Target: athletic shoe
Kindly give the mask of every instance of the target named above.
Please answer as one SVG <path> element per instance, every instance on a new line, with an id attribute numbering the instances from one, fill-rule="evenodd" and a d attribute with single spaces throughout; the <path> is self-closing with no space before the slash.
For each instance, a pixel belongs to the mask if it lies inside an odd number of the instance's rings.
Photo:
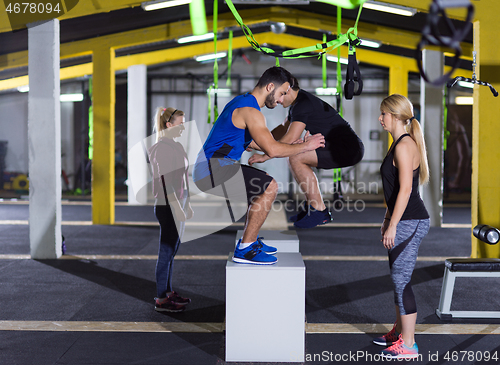
<path id="1" fill-rule="evenodd" d="M 165 301 L 165 298 L 155 298 L 155 310 L 159 312 L 181 312 L 185 310 L 186 309 L 185 305 L 180 305 L 173 302 L 167 297 Z"/>
<path id="2" fill-rule="evenodd" d="M 312 228 L 316 226 L 328 223 L 332 220 L 331 215 L 327 207 L 324 211 L 319 211 L 310 206 L 309 211 L 303 218 L 295 222 L 294 225 L 295 227 L 304 229 L 308 228 Z"/>
<path id="3" fill-rule="evenodd" d="M 267 254 L 272 255 L 277 253 L 279 251 L 275 247 L 267 245 L 263 242 L 264 237 L 261 237 L 257 236 L 257 241 L 259 242 L 261 250 Z"/>
<path id="4" fill-rule="evenodd" d="M 309 209 L 309 205 L 308 205 L 304 203 L 299 206 L 298 212 L 297 214 L 290 217 L 289 221 L 291 222 L 295 222 L 303 218 L 308 213 Z"/>
<path id="5" fill-rule="evenodd" d="M 396 326 L 397 322 L 396 321 L 391 331 L 384 335 L 380 337 L 373 339 L 373 343 L 382 346 L 389 346 L 393 345 L 397 341 L 399 337 L 399 333 L 396 330 Z"/>
<path id="6" fill-rule="evenodd" d="M 260 247 L 260 243 L 258 240 L 254 242 L 249 246 L 243 249 L 240 249 L 241 238 L 235 249 L 232 260 L 237 263 L 241 263 L 261 265 L 269 265 L 273 264 L 277 262 L 277 258 L 262 251 Z"/>
<path id="7" fill-rule="evenodd" d="M 381 352 L 381 355 L 389 359 L 411 359 L 418 358 L 418 347 L 415 342 L 411 348 L 404 344 L 404 341 L 401 335 L 399 335 L 399 339 L 391 346 Z"/>
<path id="8" fill-rule="evenodd" d="M 172 292 L 169 296 L 168 294 L 168 299 L 173 303 L 178 305 L 182 305 L 183 306 L 188 304 L 192 301 L 190 300 L 192 299 L 181 297 L 177 292 L 173 291 Z"/>

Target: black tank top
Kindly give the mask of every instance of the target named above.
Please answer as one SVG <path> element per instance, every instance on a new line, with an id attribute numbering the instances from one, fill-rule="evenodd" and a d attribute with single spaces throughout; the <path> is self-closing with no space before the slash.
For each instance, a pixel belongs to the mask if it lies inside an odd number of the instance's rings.
<path id="1" fill-rule="evenodd" d="M 408 134 L 403 134 L 393 145 L 384 159 L 380 168 L 382 179 L 384 195 L 388 210 L 392 216 L 398 193 L 400 189 L 398 169 L 393 164 L 395 148 L 402 138 L 406 136 L 411 136 Z M 421 219 L 426 219 L 430 217 L 419 194 L 419 167 L 413 171 L 412 189 L 407 206 L 400 220 Z"/>

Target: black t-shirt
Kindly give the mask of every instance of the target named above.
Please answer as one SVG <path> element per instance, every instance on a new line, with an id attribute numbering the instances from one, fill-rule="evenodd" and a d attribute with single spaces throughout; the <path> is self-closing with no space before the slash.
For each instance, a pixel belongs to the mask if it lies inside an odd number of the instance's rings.
<path id="1" fill-rule="evenodd" d="M 396 141 L 384 159 L 380 169 L 382 179 L 384 195 L 388 210 L 392 215 L 400 188 L 398 169 L 393 165 L 394 156 L 394 152 L 397 145 L 403 137 L 407 136 L 411 138 L 409 134 L 404 134 Z M 407 206 L 400 220 L 421 219 L 426 219 L 430 217 L 419 194 L 419 167 L 413 171 L 412 189 Z"/>
<path id="2" fill-rule="evenodd" d="M 325 137 L 326 144 L 325 147 L 328 148 L 330 144 L 334 144 L 344 135 L 355 135 L 348 122 L 344 120 L 334 108 L 324 101 L 308 92 L 300 89 L 294 104 L 290 107 L 288 119 L 292 122 L 296 121 L 304 123 L 306 125 L 305 129 L 312 135 L 320 133 Z"/>

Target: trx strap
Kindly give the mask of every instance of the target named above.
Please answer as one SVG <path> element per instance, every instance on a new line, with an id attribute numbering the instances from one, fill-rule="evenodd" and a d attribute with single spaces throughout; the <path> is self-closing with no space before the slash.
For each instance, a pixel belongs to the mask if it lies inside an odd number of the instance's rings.
<path id="1" fill-rule="evenodd" d="M 349 45 L 348 64 L 346 74 L 346 82 L 344 86 L 344 92 L 346 100 L 351 100 L 354 95 L 360 96 L 363 88 L 363 83 L 361 75 L 358 64 L 356 58 L 356 47 L 362 43 L 357 36 L 357 26 L 361 12 L 362 7 L 360 7 L 354 28 L 354 32 L 348 34 L 349 40 Z M 355 90 L 355 86 L 356 82 L 358 85 L 356 92 Z"/>
<path id="2" fill-rule="evenodd" d="M 321 57 L 322 61 L 322 86 L 325 90 L 327 87 L 327 62 L 326 55 L 324 52 Z M 327 39 L 327 38 L 326 34 L 323 34 L 323 43 L 325 43 Z"/>
<path id="3" fill-rule="evenodd" d="M 231 0 L 226 0 L 227 5 L 231 11 L 236 21 L 241 28 L 250 45 L 256 50 L 270 56 L 282 58 L 295 58 L 316 57 L 320 57 L 322 53 L 327 53 L 347 42 L 349 39 L 348 34 L 356 32 L 357 33 L 355 28 L 350 28 L 346 34 L 338 34 L 338 38 L 329 42 L 316 44 L 317 45 L 281 52 L 277 52 L 270 48 L 262 46 L 258 43 L 251 31 L 244 23 Z M 309 53 L 320 51 L 319 55 Z"/>
<path id="4" fill-rule="evenodd" d="M 348 64 L 346 74 L 346 82 L 344 86 L 344 92 L 346 100 L 351 100 L 354 95 L 360 96 L 363 88 L 363 83 L 358 64 L 356 58 L 356 54 L 355 47 L 361 43 L 357 37 L 353 40 L 349 39 L 349 47 Z M 357 82 L 358 86 L 355 92 L 355 86 Z"/>
<path id="5" fill-rule="evenodd" d="M 427 16 L 427 22 L 422 30 L 422 37 L 417 46 L 415 56 L 421 77 L 427 82 L 435 86 L 441 86 L 446 82 L 457 67 L 459 63 L 462 52 L 460 43 L 465 39 L 471 28 L 474 11 L 474 7 L 469 0 L 433 0 L 430 6 L 429 12 Z M 422 49 L 427 45 L 434 45 L 447 47 L 455 51 L 455 54 L 452 61 L 452 67 L 449 72 L 433 81 L 430 80 L 423 69 L 422 62 Z M 457 7 L 467 7 L 467 15 L 465 25 L 462 29 L 456 29 L 452 22 L 447 16 L 445 12 L 445 8 L 454 8 Z M 444 21 L 451 36 L 442 36 L 439 32 L 438 26 L 440 18 L 440 14 Z"/>
<path id="6" fill-rule="evenodd" d="M 337 92 L 336 97 L 337 106 L 337 110 L 342 117 L 343 112 L 342 93 L 343 95 L 342 80 L 341 65 L 340 61 L 341 57 L 341 52 L 339 47 L 337 50 L 337 83 L 336 88 Z M 339 6 L 337 9 L 337 34 L 341 34 L 341 25 L 342 11 Z"/>

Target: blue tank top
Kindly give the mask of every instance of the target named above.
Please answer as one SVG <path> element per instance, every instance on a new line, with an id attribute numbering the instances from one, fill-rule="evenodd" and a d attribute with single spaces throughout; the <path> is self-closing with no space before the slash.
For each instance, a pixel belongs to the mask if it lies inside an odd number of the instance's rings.
<path id="1" fill-rule="evenodd" d="M 210 175 L 210 169 L 207 161 L 212 159 L 211 163 L 218 163 L 222 166 L 237 163 L 241 158 L 241 156 L 251 142 L 252 138 L 248 130 L 235 127 L 232 121 L 232 117 L 234 110 L 244 107 L 252 107 L 260 111 L 260 107 L 255 97 L 249 93 L 237 96 L 226 105 L 213 126 L 201 150 L 198 154 L 193 173 L 193 181 L 198 181 Z"/>
<path id="2" fill-rule="evenodd" d="M 409 134 L 403 134 L 394 144 L 384 159 L 380 169 L 382 179 L 384 195 L 388 210 L 392 216 L 398 194 L 400 189 L 398 169 L 393 165 L 394 156 L 394 152 L 397 145 L 403 137 L 408 136 L 411 138 Z M 412 188 L 407 206 L 400 220 L 421 219 L 426 219 L 430 217 L 419 194 L 419 167 L 413 171 Z"/>

